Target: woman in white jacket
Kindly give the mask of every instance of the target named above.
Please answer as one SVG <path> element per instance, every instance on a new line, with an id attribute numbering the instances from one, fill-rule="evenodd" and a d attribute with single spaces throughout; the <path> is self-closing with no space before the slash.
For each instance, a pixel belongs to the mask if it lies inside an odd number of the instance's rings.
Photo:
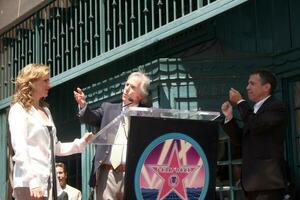
<path id="1" fill-rule="evenodd" d="M 76 139 L 72 142 L 66 143 L 62 143 L 57 140 L 56 133 L 56 129 L 48 106 L 44 99 L 47 97 L 49 89 L 51 88 L 49 74 L 49 66 L 38 64 L 29 64 L 21 70 L 16 80 L 16 91 L 12 98 L 12 103 L 8 117 L 12 143 L 14 154 L 13 159 L 14 163 L 13 180 L 13 195 L 16 200 L 31 200 L 48 199 L 50 195 L 49 190 L 51 187 L 51 162 L 50 135 L 47 127 L 51 127 L 54 138 L 54 149 L 55 155 L 64 156 L 82 152 L 89 141 L 92 137 L 92 133 L 87 133 L 80 139 Z M 61 190 L 58 183 L 58 190 L 58 195 Z"/>

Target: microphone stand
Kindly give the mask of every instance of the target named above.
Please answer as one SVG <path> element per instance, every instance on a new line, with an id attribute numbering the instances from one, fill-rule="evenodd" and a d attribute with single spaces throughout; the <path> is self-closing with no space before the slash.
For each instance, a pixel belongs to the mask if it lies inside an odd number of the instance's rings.
<path id="1" fill-rule="evenodd" d="M 57 189 L 56 174 L 55 163 L 54 146 L 54 140 L 52 132 L 52 126 L 47 126 L 48 131 L 50 136 L 50 141 L 51 145 L 50 143 L 51 153 L 51 160 L 52 170 L 51 168 L 52 176 L 52 198 L 53 200 L 57 200 Z"/>

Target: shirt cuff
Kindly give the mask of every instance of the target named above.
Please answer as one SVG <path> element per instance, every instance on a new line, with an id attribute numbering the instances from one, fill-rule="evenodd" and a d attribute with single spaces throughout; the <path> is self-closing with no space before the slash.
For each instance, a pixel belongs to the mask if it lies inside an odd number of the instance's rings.
<path id="1" fill-rule="evenodd" d="M 78 105 L 79 113 L 78 111 L 79 116 L 81 116 L 85 113 L 87 106 L 86 104 L 83 108 L 79 108 L 81 107 Z"/>
<path id="2" fill-rule="evenodd" d="M 83 138 L 77 138 L 74 140 L 74 144 L 75 143 L 77 147 L 77 152 L 78 150 L 77 154 L 78 153 L 84 152 L 83 151 L 87 145 L 87 143 L 85 139 Z"/>
<path id="3" fill-rule="evenodd" d="M 39 177 L 36 177 L 32 178 L 29 182 L 29 188 L 32 190 L 33 189 L 41 186 L 41 181 L 37 178 Z"/>
<path id="4" fill-rule="evenodd" d="M 224 123 L 225 124 L 231 121 L 233 117 L 229 117 L 231 118 L 225 118 Z"/>
<path id="5" fill-rule="evenodd" d="M 241 103 L 242 102 L 246 100 L 242 99 L 238 101 L 237 104 Z"/>

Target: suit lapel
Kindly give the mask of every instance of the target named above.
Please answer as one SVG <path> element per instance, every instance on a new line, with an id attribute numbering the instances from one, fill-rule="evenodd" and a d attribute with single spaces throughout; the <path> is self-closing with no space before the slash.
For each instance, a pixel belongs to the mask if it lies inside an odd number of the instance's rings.
<path id="1" fill-rule="evenodd" d="M 122 104 L 120 103 L 118 104 L 116 104 L 114 109 L 113 109 L 116 115 L 115 114 L 116 117 L 121 114 L 122 108 Z"/>

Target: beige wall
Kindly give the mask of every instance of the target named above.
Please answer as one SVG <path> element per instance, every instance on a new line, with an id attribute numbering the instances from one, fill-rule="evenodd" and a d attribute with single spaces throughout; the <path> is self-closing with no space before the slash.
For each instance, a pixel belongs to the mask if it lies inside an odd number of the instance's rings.
<path id="1" fill-rule="evenodd" d="M 0 0 L 0 30 L 10 24 L 15 20 L 21 16 L 27 13 L 33 8 L 40 4 L 44 2 L 44 0 Z"/>

